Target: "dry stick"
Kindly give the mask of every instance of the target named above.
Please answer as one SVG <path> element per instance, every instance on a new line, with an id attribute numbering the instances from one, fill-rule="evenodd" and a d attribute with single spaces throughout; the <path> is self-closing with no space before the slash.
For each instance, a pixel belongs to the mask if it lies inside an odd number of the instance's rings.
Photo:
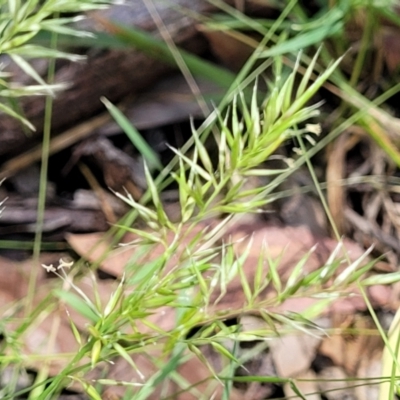
<path id="1" fill-rule="evenodd" d="M 117 219 L 110 203 L 107 199 L 105 193 L 104 189 L 101 187 L 96 178 L 89 168 L 85 164 L 81 162 L 79 164 L 79 168 L 82 173 L 100 202 L 101 209 L 108 222 L 111 224 L 115 224 L 117 221 Z"/>
<path id="2" fill-rule="evenodd" d="M 366 235 L 371 235 L 381 242 L 395 251 L 397 251 L 400 247 L 400 243 L 397 239 L 390 235 L 382 231 L 377 225 L 366 220 L 356 212 L 350 208 L 346 206 L 344 213 L 345 217 L 361 232 Z"/>

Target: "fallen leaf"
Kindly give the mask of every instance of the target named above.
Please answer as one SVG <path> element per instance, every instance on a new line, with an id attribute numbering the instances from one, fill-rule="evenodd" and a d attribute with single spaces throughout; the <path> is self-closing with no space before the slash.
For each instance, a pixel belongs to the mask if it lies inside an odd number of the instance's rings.
<path id="1" fill-rule="evenodd" d="M 278 376 L 286 378 L 296 376 L 303 372 L 307 371 L 310 367 L 316 355 L 316 351 L 322 340 L 322 337 L 318 337 L 301 333 L 298 334 L 286 335 L 272 339 L 269 343 L 270 345 L 270 349 L 278 375 Z"/>
<path id="2" fill-rule="evenodd" d="M 374 324 L 370 317 L 363 316 L 359 314 L 353 315 L 333 314 L 332 318 L 333 322 L 333 328 L 337 329 L 338 334 L 332 334 L 324 339 L 321 345 L 319 352 L 333 361 L 334 365 L 341 367 L 348 374 L 352 376 L 357 376 L 357 371 L 361 362 L 365 359 L 369 359 L 374 352 L 382 350 L 382 340 L 376 331 L 374 335 Z"/>

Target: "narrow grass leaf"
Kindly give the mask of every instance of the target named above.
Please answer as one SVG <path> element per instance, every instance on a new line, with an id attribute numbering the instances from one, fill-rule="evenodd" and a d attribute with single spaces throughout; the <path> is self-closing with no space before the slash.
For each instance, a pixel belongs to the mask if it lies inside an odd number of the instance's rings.
<path id="1" fill-rule="evenodd" d="M 70 314 L 68 310 L 66 310 L 70 326 L 75 339 L 79 345 L 82 345 L 82 342 L 80 334 L 76 326 L 70 316 Z"/>
<path id="2" fill-rule="evenodd" d="M 237 107 L 238 109 L 237 100 L 237 96 L 236 94 L 233 98 L 231 106 L 231 110 L 229 114 L 226 115 L 230 115 L 231 119 L 231 126 L 232 132 L 238 132 L 242 131 L 242 125 L 239 118 Z M 250 121 L 250 115 L 247 106 L 246 102 L 243 100 L 242 101 L 244 105 L 242 108 L 242 111 L 244 118 Z M 223 122 L 221 118 L 219 122 L 220 122 L 221 126 L 228 126 L 227 121 L 227 120 L 224 121 Z"/>
<path id="3" fill-rule="evenodd" d="M 134 284 L 138 284 L 143 281 L 146 282 L 150 276 L 152 276 L 163 266 L 164 262 L 161 258 L 158 258 L 158 259 L 148 263 L 144 264 L 141 269 L 136 269 L 135 273 L 128 281 L 129 284 L 134 285 Z"/>
<path id="4" fill-rule="evenodd" d="M 320 46 L 318 49 L 311 62 L 307 68 L 305 73 L 298 87 L 296 95 L 296 98 L 300 97 L 305 91 L 315 67 L 316 63 L 322 47 Z"/>
<path id="5" fill-rule="evenodd" d="M 124 289 L 124 277 L 123 277 L 117 288 L 115 292 L 112 293 L 108 302 L 104 310 L 104 317 L 107 317 L 115 308 L 121 299 Z"/>
<path id="6" fill-rule="evenodd" d="M 284 42 L 274 46 L 270 49 L 264 51 L 260 53 L 259 58 L 265 58 L 274 57 L 280 55 L 288 53 L 295 53 L 302 49 L 315 44 L 319 44 L 326 38 L 335 34 L 340 31 L 343 27 L 343 22 L 337 22 L 330 26 L 322 26 L 309 32 L 299 34 L 292 38 Z"/>
<path id="7" fill-rule="evenodd" d="M 148 165 L 150 170 L 152 171 L 155 169 L 162 170 L 162 165 L 159 156 L 147 143 L 136 129 L 124 114 L 106 98 L 102 96 L 101 100 L 115 120 L 128 137 L 134 146 L 142 155 Z"/>
<path id="8" fill-rule="evenodd" d="M 202 295 L 204 299 L 208 299 L 210 295 L 210 289 L 202 274 L 197 267 L 197 266 L 194 260 L 191 260 L 191 269 L 195 275 L 197 279 L 197 284 L 199 287 Z"/>
<path id="9" fill-rule="evenodd" d="M 207 366 L 208 370 L 212 373 L 214 377 L 218 379 L 216 372 L 215 373 L 214 369 L 208 360 L 204 355 L 203 353 L 199 348 L 195 346 L 190 343 L 188 343 L 188 347 L 191 352 L 196 355 L 201 362 L 205 365 Z"/>
<path id="10" fill-rule="evenodd" d="M 85 301 L 77 295 L 73 293 L 67 292 L 60 289 L 55 289 L 53 292 L 55 295 L 73 308 L 79 313 L 85 317 L 89 320 L 95 323 L 99 320 L 100 316 L 94 306 L 89 306 L 86 301 Z"/>
<path id="11" fill-rule="evenodd" d="M 127 196 L 125 196 L 117 192 L 114 194 L 126 203 L 134 208 L 140 215 L 142 217 L 147 221 L 154 220 L 152 221 L 157 221 L 157 214 L 152 210 L 151 210 L 145 206 L 135 201 L 129 193 Z"/>
<path id="12" fill-rule="evenodd" d="M 220 181 L 226 180 L 225 179 L 226 172 L 229 171 L 230 160 L 230 151 L 229 151 L 226 139 L 226 135 L 224 131 L 223 130 L 220 134 L 220 138 L 218 146 L 218 172 L 220 176 Z"/>
<path id="13" fill-rule="evenodd" d="M 291 388 L 297 396 L 303 400 L 307 400 L 305 396 L 302 393 L 293 380 L 291 379 L 289 382 L 289 384 Z"/>
<path id="14" fill-rule="evenodd" d="M 224 229 L 232 218 L 232 216 L 228 215 L 222 220 L 214 227 L 208 232 L 207 231 L 203 232 L 203 234 L 205 233 L 204 239 L 206 243 L 207 242 L 213 240 L 220 232 L 224 230 Z"/>
<path id="15" fill-rule="evenodd" d="M 86 37 L 93 38 L 97 37 L 93 33 L 75 29 L 64 25 L 70 23 L 75 23 L 85 18 L 82 15 L 77 17 L 69 18 L 56 18 L 49 20 L 45 20 L 41 21 L 39 25 L 41 30 L 45 30 L 56 33 L 64 35 L 73 36 L 82 38 Z"/>
<path id="16" fill-rule="evenodd" d="M 251 137 L 254 144 L 261 133 L 261 129 L 260 112 L 258 104 L 258 83 L 257 78 L 253 86 L 253 90 L 252 94 L 250 110 L 250 120 L 246 120 L 248 121 L 247 130 L 249 131 L 250 147 L 251 145 Z M 241 97 L 243 102 L 244 96 Z"/>
<path id="17" fill-rule="evenodd" d="M 282 87 L 279 91 L 279 95 L 277 99 L 277 103 L 276 105 L 278 109 L 275 111 L 278 113 L 283 113 L 289 108 L 293 101 L 293 88 L 299 65 L 302 52 L 300 51 L 296 59 L 296 61 L 292 71 L 289 76 L 285 81 Z"/>
<path id="18" fill-rule="evenodd" d="M 193 125 L 193 121 L 191 121 L 191 127 L 192 135 L 194 139 L 195 145 L 198 152 L 199 157 L 205 169 L 211 174 L 215 173 L 214 172 L 212 163 L 207 151 L 204 145 L 201 141 L 196 130 Z"/>
<path id="19" fill-rule="evenodd" d="M 368 133 L 371 137 L 386 153 L 396 164 L 398 166 L 400 166 L 400 152 L 396 143 L 391 140 L 385 128 L 378 124 L 375 119 L 368 116 L 363 117 L 362 126 Z"/>
<path id="20" fill-rule="evenodd" d="M 382 358 L 382 376 L 390 376 L 390 382 L 384 382 L 380 385 L 379 400 L 387 400 L 393 398 L 395 389 L 397 385 L 398 377 L 400 373 L 399 363 L 400 357 L 400 309 L 398 309 L 392 322 L 388 334 L 388 338 L 385 342 Z"/>
<path id="21" fill-rule="evenodd" d="M 325 82 L 334 71 L 339 64 L 342 60 L 344 55 L 337 60 L 319 76 L 307 90 L 298 98 L 294 101 L 289 109 L 284 113 L 284 118 L 294 114 L 303 108 L 305 105 L 315 94 Z M 307 110 L 304 108 L 303 112 Z"/>
<path id="22" fill-rule="evenodd" d="M 271 125 L 275 122 L 279 115 L 280 110 L 277 104 L 278 100 L 279 92 L 278 84 L 279 82 L 278 77 L 276 83 L 273 88 L 271 88 L 269 96 L 266 98 L 263 113 L 264 118 L 263 119 L 265 124 Z M 264 126 L 263 131 L 265 132 L 268 127 Z"/>
<path id="23" fill-rule="evenodd" d="M 269 283 L 269 279 L 265 276 L 265 261 L 266 243 L 264 239 L 263 242 L 261 246 L 260 253 L 258 258 L 257 265 L 254 276 L 254 293 L 253 302 L 255 298 Z"/>
<path id="24" fill-rule="evenodd" d="M 302 313 L 304 317 L 310 320 L 314 319 L 318 317 L 327 310 L 330 304 L 340 296 L 332 294 L 330 298 L 324 299 L 322 299 L 306 308 Z"/>
<path id="25" fill-rule="evenodd" d="M 154 205 L 156 209 L 157 217 L 158 217 L 157 222 L 164 226 L 168 226 L 169 228 L 173 228 L 171 224 L 166 213 L 165 214 L 164 208 L 159 196 L 158 190 L 152 177 L 149 169 L 146 163 L 144 163 L 144 168 L 146 180 L 148 187 L 150 191 L 152 200 Z"/>
<path id="26" fill-rule="evenodd" d="M 179 177 L 177 174 L 173 173 L 176 181 L 178 182 L 178 185 L 180 204 L 182 208 L 187 204 L 187 202 L 189 194 L 189 189 L 192 185 L 189 185 L 187 180 L 186 177 L 186 171 L 184 166 L 183 161 L 180 157 L 179 159 Z"/>
<path id="27" fill-rule="evenodd" d="M 74 62 L 81 61 L 85 60 L 85 56 L 77 55 L 68 53 L 46 48 L 42 46 L 28 44 L 24 44 L 26 45 L 15 48 L 4 50 L 3 51 L 9 54 L 15 54 L 23 56 L 29 58 L 60 58 L 68 60 Z"/>
<path id="28" fill-rule="evenodd" d="M 145 378 L 145 377 L 138 368 L 131 356 L 129 356 L 128 352 L 118 343 L 113 343 L 113 347 L 117 352 L 138 374 L 143 381 Z"/>
<path id="29" fill-rule="evenodd" d="M 393 273 L 374 275 L 362 280 L 361 283 L 362 286 L 383 285 L 386 285 L 396 283 L 400 281 L 400 272 L 393 272 Z"/>
<path id="30" fill-rule="evenodd" d="M 114 226 L 119 227 L 125 231 L 127 231 L 135 234 L 140 238 L 142 238 L 149 242 L 146 244 L 154 244 L 158 243 L 163 244 L 163 243 L 162 239 L 158 236 L 157 237 L 157 233 L 149 232 L 148 232 L 144 230 L 133 228 L 120 225 L 116 225 Z"/>
<path id="31" fill-rule="evenodd" d="M 235 358 L 231 352 L 230 352 L 223 346 L 220 343 L 213 341 L 211 343 L 212 346 L 216 351 L 224 356 L 234 363 L 239 364 L 239 361 Z"/>
<path id="32" fill-rule="evenodd" d="M 0 97 L 6 97 L 13 98 L 25 96 L 31 96 L 54 95 L 55 91 L 63 90 L 67 88 L 67 85 L 60 83 L 62 84 L 42 85 L 32 85 L 18 88 L 14 87 L 7 89 L 0 89 Z"/>
<path id="33" fill-rule="evenodd" d="M 160 60 L 176 66 L 176 61 L 167 45 L 163 41 L 156 39 L 150 34 L 135 28 L 120 24 L 116 24 L 110 21 L 102 21 L 102 23 L 108 27 L 114 33 L 116 37 L 156 59 Z M 179 48 L 180 55 L 190 71 L 195 75 L 206 77 L 224 88 L 229 88 L 236 78 L 234 74 L 227 70 L 180 49 Z"/>
<path id="34" fill-rule="evenodd" d="M 346 283 L 350 284 L 357 281 L 363 276 L 365 276 L 367 272 L 371 270 L 376 264 L 379 259 L 374 259 L 370 261 L 363 266 L 356 270 L 351 276 L 351 277 Z"/>
<path id="35" fill-rule="evenodd" d="M 192 160 L 183 154 L 179 151 L 169 146 L 171 150 L 186 162 L 196 174 L 200 175 L 201 177 L 207 181 L 211 181 L 212 182 L 215 180 L 206 170 L 202 168 L 196 163 Z"/>
<path id="36" fill-rule="evenodd" d="M 384 347 L 382 357 L 382 369 L 381 376 L 385 377 L 389 377 L 389 381 L 381 381 L 379 387 L 379 394 L 378 399 L 383 400 L 392 399 L 397 378 L 394 375 L 396 370 L 400 372 L 400 369 L 398 353 L 395 353 L 395 347 L 392 347 L 393 343 L 393 332 L 395 337 L 396 337 L 396 329 L 399 330 L 400 313 L 398 308 L 388 332 L 383 328 L 375 311 L 367 295 L 363 286 L 360 283 L 358 286 L 369 311 L 384 344 Z M 400 337 L 399 333 L 397 337 Z"/>
<path id="37" fill-rule="evenodd" d="M 268 271 L 268 275 L 274 287 L 278 294 L 281 293 L 282 285 L 279 272 L 278 273 L 279 260 L 282 257 L 283 253 L 279 258 L 279 259 L 273 260 L 272 260 L 268 254 L 267 256 L 269 268 Z"/>
<path id="38" fill-rule="evenodd" d="M 316 246 L 313 246 L 311 250 L 305 254 L 295 266 L 292 271 L 287 281 L 285 289 L 283 295 L 287 292 L 289 292 L 293 293 L 291 290 L 298 284 L 301 279 L 301 277 L 304 273 L 304 267 L 309 258 L 316 248 Z"/>
<path id="39" fill-rule="evenodd" d="M 234 382 L 253 383 L 253 382 L 268 383 L 282 384 L 290 382 L 290 378 L 284 378 L 269 376 L 262 376 L 248 375 L 246 376 L 236 376 L 233 378 Z M 227 380 L 231 380 L 232 378 L 224 376 L 219 376 L 219 379 L 226 381 Z"/>
<path id="40" fill-rule="evenodd" d="M 242 288 L 247 302 L 249 306 L 252 304 L 253 294 L 248 281 L 245 270 L 244 265 L 245 262 L 249 255 L 252 248 L 253 241 L 253 237 L 251 237 L 251 238 L 245 249 L 237 261 L 238 263 L 238 270 L 240 278 Z"/>
<path id="41" fill-rule="evenodd" d="M 14 53 L 19 53 L 25 56 L 29 55 L 29 45 L 24 44 L 34 37 L 37 34 L 38 30 L 37 28 L 34 32 L 30 32 L 16 36 L 7 38 L 10 40 L 3 41 L 3 43 L 0 42 L 0 49 L 1 53 L 5 53 L 9 54 Z M 45 53 L 47 54 L 49 49 L 45 48 L 41 49 L 45 49 Z M 34 51 L 38 51 L 37 47 Z M 28 49 L 25 48 L 28 47 Z"/>
<path id="42" fill-rule="evenodd" d="M 95 388 L 91 385 L 85 382 L 82 382 L 83 387 L 87 395 L 93 400 L 102 400 L 102 398 Z"/>
<path id="43" fill-rule="evenodd" d="M 42 85 L 46 88 L 47 84 L 31 65 L 22 57 L 18 55 L 14 54 L 10 54 L 11 59 L 29 76 L 31 77 L 37 82 Z M 50 90 L 49 89 L 49 94 L 54 95 L 54 93 Z"/>
<path id="44" fill-rule="evenodd" d="M 373 246 L 370 246 L 362 255 L 344 270 L 343 272 L 338 275 L 334 281 L 334 286 L 336 286 L 344 283 L 351 279 L 353 274 L 354 274 L 359 267 L 360 265 L 367 257 L 371 252 L 373 250 Z"/>
<path id="45" fill-rule="evenodd" d="M 167 305 L 171 303 L 176 299 L 176 295 L 168 295 L 170 296 L 164 295 L 160 295 L 156 296 L 155 293 L 151 298 L 145 299 L 142 303 L 143 308 L 146 309 L 152 309 Z"/>
<path id="46" fill-rule="evenodd" d="M 321 279 L 324 280 L 329 279 L 334 273 L 337 268 L 338 264 L 334 262 L 343 246 L 343 242 L 344 241 L 340 240 L 330 255 L 324 266 L 321 268 L 320 275 Z"/>
<path id="47" fill-rule="evenodd" d="M 28 127 L 30 129 L 33 131 L 35 131 L 36 130 L 34 126 L 26 119 L 14 111 L 14 110 L 7 106 L 2 103 L 0 103 L 0 111 L 1 111 L 18 120 Z"/>

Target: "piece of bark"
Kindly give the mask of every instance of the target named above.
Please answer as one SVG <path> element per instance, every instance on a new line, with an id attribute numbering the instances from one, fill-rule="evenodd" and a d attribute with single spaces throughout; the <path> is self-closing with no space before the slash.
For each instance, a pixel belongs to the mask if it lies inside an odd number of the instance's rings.
<path id="1" fill-rule="evenodd" d="M 109 227 L 103 213 L 98 210 L 81 210 L 56 207 L 53 206 L 46 209 L 44 217 L 43 232 L 52 232 L 63 229 L 69 232 L 78 232 L 82 233 L 94 230 L 97 231 L 106 231 Z M 2 217 L 0 227 L 0 235 L 16 233 L 33 233 L 36 231 L 37 209 L 35 208 L 28 209 L 24 207 L 17 207 L 7 206 L 2 213 Z"/>
<path id="2" fill-rule="evenodd" d="M 59 62 L 55 82 L 68 82 L 70 86 L 67 90 L 57 96 L 53 104 L 52 123 L 53 132 L 58 132 L 79 121 L 84 120 L 105 109 L 100 100 L 103 95 L 113 102 L 117 102 L 126 96 L 135 94 L 151 85 L 160 77 L 171 71 L 171 67 L 155 59 L 151 58 L 132 48 L 120 50 L 90 50 L 86 62 L 82 63 Z M 36 126 L 36 131 L 30 135 L 26 135 L 20 124 L 13 119 L 0 114 L 0 154 L 3 160 L 20 152 L 36 142 L 40 141 L 44 115 L 44 98 L 38 97 L 23 98 L 22 105 L 25 116 Z M 161 0 L 152 0 L 156 6 L 159 13 L 173 41 L 182 48 L 193 53 L 201 53 L 206 47 L 206 42 L 196 30 L 194 21 L 186 14 L 180 12 L 168 2 Z M 131 0 L 125 5 L 114 5 L 108 10 L 91 13 L 89 20 L 85 24 L 85 29 L 96 31 L 96 20 L 108 20 L 140 28 L 156 34 L 157 29 L 142 0 Z M 186 7 L 191 11 L 203 13 L 211 9 L 210 4 L 204 0 L 173 0 L 173 6 Z M 26 78 L 19 74 L 12 80 L 26 82 Z M 45 72 L 44 65 L 40 65 L 41 69 Z"/>

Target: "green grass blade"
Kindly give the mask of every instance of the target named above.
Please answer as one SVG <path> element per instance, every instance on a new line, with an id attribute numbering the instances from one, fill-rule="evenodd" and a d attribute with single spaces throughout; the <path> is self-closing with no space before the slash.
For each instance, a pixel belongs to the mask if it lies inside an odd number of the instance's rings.
<path id="1" fill-rule="evenodd" d="M 303 49 L 312 45 L 318 44 L 328 37 L 333 35 L 341 30 L 343 26 L 342 22 L 338 22 L 331 26 L 323 26 L 310 32 L 304 33 L 296 36 L 280 44 L 275 46 L 268 50 L 264 51 L 260 54 L 260 58 L 264 58 L 273 57 L 284 54 L 291 53 L 295 53 Z"/>
<path id="2" fill-rule="evenodd" d="M 167 45 L 160 40 L 156 39 L 150 34 L 136 28 L 128 27 L 124 25 L 118 24 L 108 21 L 107 24 L 114 33 L 117 38 L 126 43 L 142 51 L 155 59 L 161 60 L 169 64 L 176 65 L 176 61 Z M 183 60 L 193 75 L 205 77 L 221 86 L 228 89 L 235 80 L 236 76 L 227 69 L 219 67 L 214 64 L 204 60 L 199 57 L 180 49 L 180 54 Z"/>
<path id="3" fill-rule="evenodd" d="M 150 170 L 157 169 L 162 170 L 162 165 L 158 155 L 147 143 L 136 129 L 122 112 L 108 100 L 102 96 L 101 100 L 105 105 L 112 116 L 131 141 L 136 148 L 143 156 Z"/>
<path id="4" fill-rule="evenodd" d="M 94 323 L 98 322 L 99 316 L 82 298 L 75 294 L 58 289 L 55 289 L 54 292 L 55 295 L 73 308 L 86 318 Z"/>

